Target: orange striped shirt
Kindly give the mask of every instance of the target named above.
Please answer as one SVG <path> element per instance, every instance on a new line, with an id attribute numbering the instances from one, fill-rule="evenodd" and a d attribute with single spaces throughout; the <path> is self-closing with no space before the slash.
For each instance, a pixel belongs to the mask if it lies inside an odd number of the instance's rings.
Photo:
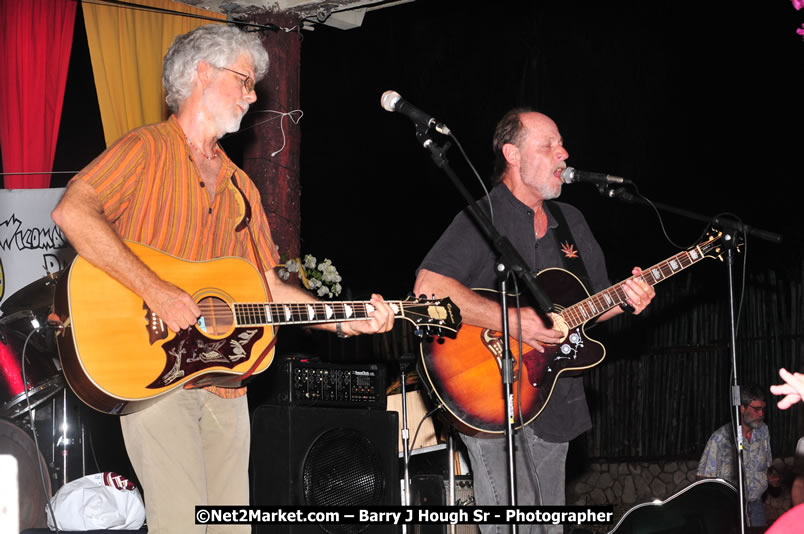
<path id="1" fill-rule="evenodd" d="M 172 115 L 168 121 L 135 129 L 117 141 L 87 166 L 74 180 L 81 180 L 92 186 L 100 197 L 106 217 L 123 239 L 140 242 L 185 260 L 200 261 L 227 256 L 238 256 L 267 269 L 274 268 L 279 259 L 257 189 L 249 178 L 219 149 L 218 154 L 222 163 L 215 197 L 211 204 L 200 174 L 193 162 L 195 155 L 187 145 L 186 138 L 177 119 Z M 233 175 L 250 203 L 252 214 L 251 228 L 260 257 L 259 263 L 253 254 L 247 231 L 234 231 L 243 217 L 245 208 L 240 194 L 232 182 Z M 210 391 L 224 397 L 242 396 L 246 388 L 229 389 L 210 387 Z"/>

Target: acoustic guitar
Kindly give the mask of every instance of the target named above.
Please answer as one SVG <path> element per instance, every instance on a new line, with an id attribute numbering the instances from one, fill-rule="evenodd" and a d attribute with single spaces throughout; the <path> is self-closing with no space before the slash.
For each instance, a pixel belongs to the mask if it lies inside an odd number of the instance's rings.
<path id="1" fill-rule="evenodd" d="M 174 334 L 146 305 L 143 300 L 114 279 L 78 255 L 57 288 L 55 310 L 65 327 L 59 335 L 59 353 L 66 380 L 79 398 L 93 408 L 104 413 L 124 414 L 143 409 L 163 395 L 182 387 L 214 385 L 233 387 L 240 385 L 240 377 L 265 371 L 272 361 L 275 327 L 294 324 L 301 325 L 361 320 L 368 318 L 374 308 L 369 301 L 296 303 L 270 303 L 257 267 L 242 258 L 229 257 L 197 262 L 183 260 L 138 243 L 126 242 L 132 251 L 160 277 L 173 283 L 193 296 L 202 312 L 197 325 Z M 409 299 L 404 301 L 388 301 L 396 319 L 408 320 L 424 332 L 441 336 L 454 336 L 461 323 L 460 310 L 447 299 L 430 300 Z"/>
<path id="2" fill-rule="evenodd" d="M 624 514 L 609 534 L 737 534 L 740 529 L 739 497 L 734 486 L 721 479 L 706 479 L 697 481 L 664 500 L 655 500 L 637 505 Z"/>
<path id="3" fill-rule="evenodd" d="M 522 379 L 513 383 L 514 409 L 518 422 L 517 428 L 528 425 L 541 413 L 551 397 L 556 381 L 561 375 L 572 376 L 599 364 L 606 357 L 603 344 L 586 336 L 585 326 L 589 321 L 626 301 L 626 296 L 622 288 L 624 281 L 591 296 L 577 277 L 564 269 L 550 268 L 537 273 L 537 281 L 554 304 L 555 312 L 550 315 L 565 335 L 561 343 L 545 347 L 544 354 L 524 343 L 520 354 L 518 340 L 509 339 L 514 361 L 514 376 Z M 505 433 L 505 413 L 501 375 L 503 341 L 501 332 L 464 324 L 456 337 L 438 344 L 421 344 L 421 366 L 425 384 L 459 430 L 470 435 Z M 720 258 L 722 233 L 713 231 L 698 245 L 675 255 L 643 271 L 642 278 L 647 284 L 654 285 L 708 257 Z M 496 292 L 489 290 L 475 290 L 492 298 Z"/>

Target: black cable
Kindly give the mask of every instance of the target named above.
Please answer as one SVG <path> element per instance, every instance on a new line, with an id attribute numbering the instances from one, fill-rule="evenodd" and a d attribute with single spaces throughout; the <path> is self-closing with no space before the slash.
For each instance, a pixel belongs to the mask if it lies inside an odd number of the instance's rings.
<path id="1" fill-rule="evenodd" d="M 41 454 L 40 449 L 37 432 L 34 425 L 33 412 L 33 407 L 31 406 L 29 393 L 27 385 L 27 379 L 25 369 L 25 365 L 27 357 L 27 346 L 32 336 L 41 330 L 51 328 L 62 328 L 62 325 L 57 323 L 48 321 L 44 326 L 35 327 L 27 336 L 23 345 L 21 361 L 21 373 L 28 416 L 29 426 L 33 435 L 37 455 Z M 55 532 L 60 532 L 57 522 L 56 516 L 52 507 L 50 496 L 48 494 L 44 471 L 42 467 L 42 461 L 37 461 L 43 493 L 45 495 L 47 508 L 53 520 Z"/>
<path id="2" fill-rule="evenodd" d="M 449 137 L 453 140 L 478 181 L 485 193 L 485 198 L 488 198 L 489 217 L 493 225 L 494 223 L 494 215 L 491 200 L 489 196 L 489 192 L 485 184 L 463 148 L 460 142 L 454 134 L 450 130 Z"/>
<path id="3" fill-rule="evenodd" d="M 519 363 L 517 373 L 517 387 L 518 393 L 517 400 L 518 412 L 520 423 L 520 429 L 514 431 L 514 439 L 516 439 L 517 432 L 526 432 L 524 420 L 521 405 L 522 370 L 523 364 L 522 360 L 523 348 L 523 343 L 521 315 L 520 295 L 516 279 L 516 277 L 513 277 L 519 334 L 518 338 L 519 350 Z M 536 495 L 538 502 L 533 504 L 542 505 L 543 501 L 540 482 L 535 461 L 531 447 L 523 447 L 526 451 L 525 455 L 529 466 L 529 474 L 534 483 Z M 527 443 L 527 439 L 523 436 L 524 443 Z"/>
<path id="4" fill-rule="evenodd" d="M 426 419 L 434 414 L 434 413 L 442 408 L 440 404 L 428 411 L 420 420 L 418 424 L 412 440 L 409 447 L 409 450 L 413 450 L 414 446 L 420 430 L 423 424 Z"/>

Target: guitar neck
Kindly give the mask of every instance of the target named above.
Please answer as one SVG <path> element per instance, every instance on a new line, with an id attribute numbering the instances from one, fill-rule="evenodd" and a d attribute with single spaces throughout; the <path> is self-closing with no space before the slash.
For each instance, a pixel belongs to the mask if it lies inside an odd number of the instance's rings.
<path id="1" fill-rule="evenodd" d="M 368 319 L 375 307 L 370 301 L 340 301 L 336 302 L 280 303 L 236 303 L 232 305 L 237 327 L 276 326 L 330 323 L 363 320 Z M 402 301 L 386 301 L 393 311 L 395 319 L 404 317 L 404 307 Z"/>
<path id="2" fill-rule="evenodd" d="M 615 307 L 626 302 L 627 297 L 623 289 L 625 280 L 615 285 L 562 310 L 560 314 L 571 328 L 577 327 Z M 666 279 L 691 266 L 706 257 L 704 247 L 712 243 L 711 241 L 679 253 L 647 269 L 644 269 L 641 277 L 649 285 L 653 286 Z"/>

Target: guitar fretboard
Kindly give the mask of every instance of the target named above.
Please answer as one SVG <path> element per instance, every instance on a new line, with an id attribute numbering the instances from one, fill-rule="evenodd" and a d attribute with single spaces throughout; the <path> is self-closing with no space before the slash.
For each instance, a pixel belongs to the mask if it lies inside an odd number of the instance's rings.
<path id="1" fill-rule="evenodd" d="M 303 323 L 308 324 L 362 320 L 367 319 L 375 307 L 368 301 L 341 301 L 337 302 L 287 303 L 237 303 L 233 305 L 236 323 L 240 327 L 273 325 L 278 326 Z M 387 301 L 394 312 L 395 319 L 404 316 L 404 309 L 401 301 Z"/>
<path id="2" fill-rule="evenodd" d="M 566 322 L 570 328 L 575 328 L 619 305 L 626 302 L 627 297 L 623 289 L 624 281 L 613 286 L 564 309 L 560 314 Z M 652 286 L 691 266 L 706 257 L 706 252 L 715 247 L 721 236 L 719 234 L 691 249 L 679 253 L 643 271 L 641 276 L 644 281 Z"/>

